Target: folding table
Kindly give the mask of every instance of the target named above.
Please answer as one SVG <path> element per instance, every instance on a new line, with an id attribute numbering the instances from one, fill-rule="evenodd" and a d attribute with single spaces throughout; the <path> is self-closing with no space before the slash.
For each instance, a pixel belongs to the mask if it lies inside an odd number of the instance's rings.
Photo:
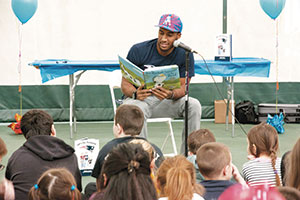
<path id="1" fill-rule="evenodd" d="M 74 105 L 75 97 L 74 90 L 75 92 L 75 87 L 83 73 L 88 70 L 94 70 L 113 71 L 120 68 L 118 60 L 77 60 L 55 59 L 50 59 L 46 60 L 37 60 L 28 64 L 39 69 L 43 83 L 56 78 L 69 75 L 69 84 L 70 106 L 70 137 L 73 138 L 73 123 L 76 133 L 76 118 Z M 229 62 L 209 60 L 205 62 L 201 60 L 195 60 L 195 74 L 219 76 L 226 77 L 227 89 L 228 94 L 227 99 L 231 99 L 232 105 L 231 103 L 232 116 L 234 116 L 234 106 L 233 102 L 234 98 L 234 76 L 269 77 L 270 61 L 263 58 L 234 58 Z M 232 117 L 232 136 L 234 136 L 234 117 Z M 226 123 L 228 127 L 228 105 L 227 110 Z M 81 71 L 79 74 L 74 77 L 74 72 Z"/>

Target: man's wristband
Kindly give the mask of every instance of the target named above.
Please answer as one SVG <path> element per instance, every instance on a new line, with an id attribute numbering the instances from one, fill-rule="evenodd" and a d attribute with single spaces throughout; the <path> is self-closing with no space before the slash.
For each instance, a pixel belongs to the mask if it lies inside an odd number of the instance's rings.
<path id="1" fill-rule="evenodd" d="M 137 99 L 137 91 L 138 90 L 134 91 L 132 95 L 132 99 Z"/>
<path id="2" fill-rule="evenodd" d="M 172 94 L 170 98 L 169 99 L 173 100 L 174 98 L 174 91 L 172 91 Z"/>

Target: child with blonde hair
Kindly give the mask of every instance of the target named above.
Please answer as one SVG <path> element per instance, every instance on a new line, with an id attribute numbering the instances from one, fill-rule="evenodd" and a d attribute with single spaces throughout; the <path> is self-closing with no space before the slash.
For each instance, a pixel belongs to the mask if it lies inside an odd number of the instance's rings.
<path id="1" fill-rule="evenodd" d="M 67 169 L 63 168 L 55 168 L 47 170 L 43 173 L 35 185 L 30 189 L 29 194 L 29 200 L 80 200 L 81 198 L 81 194 L 79 190 L 78 190 L 76 186 L 76 182 L 73 176 Z"/>
<path id="2" fill-rule="evenodd" d="M 281 171 L 280 166 L 281 162 L 281 158 L 277 157 L 277 153 L 279 149 L 278 133 L 275 128 L 270 125 L 265 123 L 262 123 L 251 128 L 247 135 L 248 147 L 248 153 L 250 160 L 246 163 L 243 166 L 242 172 L 245 180 L 249 186 L 255 186 L 262 185 L 266 184 L 272 187 L 281 186 Z"/>
<path id="3" fill-rule="evenodd" d="M 196 183 L 195 170 L 193 164 L 187 160 L 184 156 L 180 155 L 174 157 L 168 158 L 163 161 L 157 172 L 157 185 L 159 190 L 161 191 L 159 196 L 160 196 L 159 200 L 204 200 L 201 196 L 204 192 L 204 188 L 200 185 Z"/>
<path id="4" fill-rule="evenodd" d="M 141 144 L 144 150 L 149 154 L 150 162 L 150 166 L 151 172 L 150 176 L 156 188 L 157 193 L 161 193 L 160 192 L 157 186 L 156 177 L 158 167 L 157 167 L 155 163 L 156 159 L 159 155 L 157 157 L 157 153 L 156 153 L 154 148 L 153 147 L 148 141 L 141 139 L 134 139 L 129 142 L 130 143 L 137 144 Z"/>
<path id="5" fill-rule="evenodd" d="M 151 163 L 150 166 L 152 175 L 155 175 L 156 174 L 157 166 L 155 164 L 155 160 L 157 156 L 155 150 L 151 144 L 147 141 L 143 139 L 139 139 L 137 138 L 132 140 L 128 143 L 137 144 L 141 144 L 144 150 L 149 154 L 150 162 Z"/>

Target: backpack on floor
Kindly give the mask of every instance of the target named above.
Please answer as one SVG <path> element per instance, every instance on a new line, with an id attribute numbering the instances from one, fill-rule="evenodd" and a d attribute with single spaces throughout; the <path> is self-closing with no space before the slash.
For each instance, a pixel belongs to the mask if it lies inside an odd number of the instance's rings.
<path id="1" fill-rule="evenodd" d="M 258 122 L 258 116 L 255 110 L 253 102 L 247 100 L 239 103 L 235 106 L 235 116 L 238 121 L 243 124 L 257 124 Z"/>

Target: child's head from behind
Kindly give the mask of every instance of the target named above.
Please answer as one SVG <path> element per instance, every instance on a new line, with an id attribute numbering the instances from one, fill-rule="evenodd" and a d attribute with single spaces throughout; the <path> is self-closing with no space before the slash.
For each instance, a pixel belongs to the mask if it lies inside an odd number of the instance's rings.
<path id="1" fill-rule="evenodd" d="M 287 185 L 286 184 L 286 180 L 288 176 L 289 167 L 290 163 L 290 157 L 291 151 L 289 151 L 285 152 L 282 156 L 282 157 L 280 165 L 282 182 L 283 186 Z"/>
<path id="2" fill-rule="evenodd" d="M 4 157 L 7 153 L 7 148 L 5 143 L 0 136 L 0 164 L 3 156 Z"/>
<path id="3" fill-rule="evenodd" d="M 138 107 L 134 105 L 125 104 L 120 106 L 119 106 L 116 112 L 114 124 L 114 128 L 113 128 L 115 136 L 116 136 L 124 132 L 125 135 L 129 135 L 134 136 L 139 135 L 142 129 L 144 121 L 144 115 L 141 109 Z"/>
<path id="4" fill-rule="evenodd" d="M 162 163 L 159 168 L 157 172 L 157 180 L 158 186 L 161 191 L 161 196 L 165 196 L 169 199 L 183 199 L 186 197 L 193 197 L 193 191 L 199 189 L 200 193 L 202 188 L 196 188 L 196 183 L 195 170 L 193 164 L 187 160 L 184 156 L 178 154 L 178 156 L 167 158 Z"/>
<path id="5" fill-rule="evenodd" d="M 188 146 L 189 150 L 192 154 L 196 154 L 197 150 L 204 144 L 208 143 L 209 142 L 216 142 L 216 140 L 213 134 L 210 130 L 206 129 L 198 129 L 200 130 L 193 131 L 188 137 Z"/>
<path id="6" fill-rule="evenodd" d="M 53 121 L 52 117 L 46 112 L 42 110 L 32 109 L 34 110 L 30 110 L 23 115 L 21 119 L 20 126 L 23 134 L 26 139 L 28 139 L 32 136 L 39 135 L 51 135 L 54 130 Z"/>
<path id="7" fill-rule="evenodd" d="M 228 180 L 231 178 L 232 172 L 232 166 L 231 164 L 232 160 L 231 155 L 229 148 L 225 145 L 221 143 L 215 142 L 210 142 L 212 143 L 207 143 L 201 146 L 198 150 L 196 156 L 197 154 L 197 162 L 199 169 L 200 173 L 206 178 L 204 179 L 215 180 Z"/>
<path id="8" fill-rule="evenodd" d="M 275 128 L 267 123 L 264 122 L 251 128 L 247 135 L 248 143 L 248 154 L 255 157 L 256 158 L 263 156 L 267 156 L 267 157 L 271 158 L 272 168 L 273 168 L 276 179 L 276 186 L 280 186 L 281 184 L 280 178 L 275 166 L 276 164 L 277 157 L 277 153 L 279 149 L 279 145 L 278 134 Z"/>
<path id="9" fill-rule="evenodd" d="M 280 186 L 282 187 L 277 187 L 278 190 L 282 196 L 286 198 L 286 200 L 299 200 L 300 198 L 300 191 L 293 187 L 285 186 L 284 187 Z"/>
<path id="10" fill-rule="evenodd" d="M 154 157 L 155 159 L 155 154 L 156 154 L 154 149 L 150 143 L 144 139 L 134 139 L 130 141 L 129 144 L 136 144 L 141 145 L 142 148 L 148 153 L 150 161 L 150 167 L 155 173 L 156 168 L 155 163 Z M 108 173 L 107 170 L 112 166 L 104 166 L 103 164 L 103 170 L 102 168 L 101 173 L 97 179 L 97 187 L 98 191 L 101 191 L 105 189 L 106 188 L 108 179 L 106 174 Z"/>
<path id="11" fill-rule="evenodd" d="M 270 156 L 271 157 L 275 157 L 279 147 L 278 136 L 276 129 L 272 126 L 268 124 L 264 123 L 255 126 L 251 128 L 247 135 L 248 143 L 248 153 L 252 155 L 257 158 L 258 157 L 262 155 Z"/>
<path id="12" fill-rule="evenodd" d="M 29 193 L 29 199 L 32 200 L 79 200 L 81 199 L 81 195 L 79 191 L 76 187 L 76 182 L 73 176 L 67 169 L 63 168 L 53 168 L 55 169 L 50 169 L 43 173 L 37 182 L 31 189 Z"/>
<path id="13" fill-rule="evenodd" d="M 102 175 L 105 180 L 100 182 L 103 186 L 100 185 L 100 188 L 105 188 L 104 199 L 119 199 L 138 200 L 148 199 L 146 200 L 156 199 L 156 193 L 154 185 L 150 177 L 150 160 L 149 155 L 143 148 L 141 144 L 126 143 L 122 143 L 113 148 L 112 150 L 108 155 L 103 165 L 100 176 L 101 176 Z M 125 198 L 124 194 L 128 195 Z M 99 180 L 103 178 L 99 177 Z"/>
<path id="14" fill-rule="evenodd" d="M 141 144 L 143 148 L 149 155 L 150 161 L 152 161 L 153 160 L 155 155 L 155 151 L 153 147 L 147 140 L 143 139 L 134 139 L 132 140 L 128 143 L 137 144 Z"/>
<path id="15" fill-rule="evenodd" d="M 300 138 L 299 138 L 293 148 L 289 156 L 290 156 L 288 172 L 287 173 L 287 185 L 295 188 L 299 190 L 300 190 L 300 165 L 299 167 L 300 159 Z"/>

